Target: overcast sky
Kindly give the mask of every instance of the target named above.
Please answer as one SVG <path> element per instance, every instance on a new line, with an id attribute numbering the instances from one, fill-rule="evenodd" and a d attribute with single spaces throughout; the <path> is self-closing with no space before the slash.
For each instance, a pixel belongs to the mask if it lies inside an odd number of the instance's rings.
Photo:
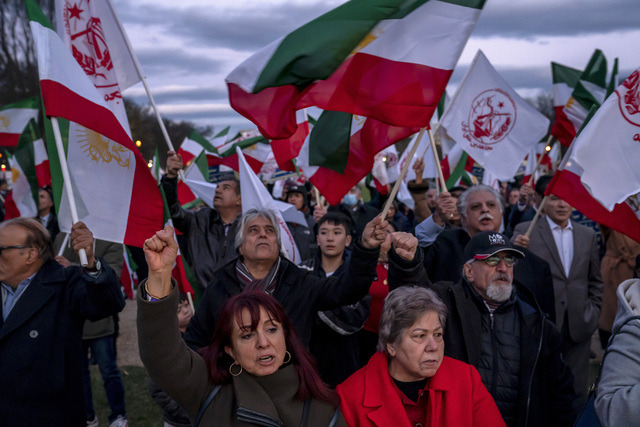
<path id="1" fill-rule="evenodd" d="M 225 76 L 245 59 L 271 41 L 288 33 L 304 23 L 341 4 L 342 0 L 125 0 L 112 0 L 141 64 L 155 99 L 163 115 L 176 120 L 187 120 L 221 129 L 228 124 L 235 130 L 254 128 L 253 124 L 232 110 L 228 103 Z M 625 77 L 640 66 L 640 3 L 635 0 L 488 0 L 449 83 L 448 92 L 451 97 L 478 49 L 482 49 L 489 60 L 510 85 L 526 98 L 541 92 L 551 92 L 552 85 L 550 61 L 581 69 L 585 67 L 594 49 L 599 48 L 605 53 L 610 71 L 615 57 L 620 60 L 620 76 Z M 141 104 L 146 101 L 143 86 L 139 84 L 123 93 Z"/>

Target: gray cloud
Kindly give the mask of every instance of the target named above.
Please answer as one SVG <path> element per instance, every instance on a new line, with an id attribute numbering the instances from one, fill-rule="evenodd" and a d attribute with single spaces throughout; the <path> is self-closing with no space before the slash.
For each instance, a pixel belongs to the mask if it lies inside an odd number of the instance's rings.
<path id="1" fill-rule="evenodd" d="M 205 72 L 212 74 L 224 69 L 224 61 L 213 58 L 198 55 L 190 53 L 188 49 L 158 47 L 151 49 L 137 49 L 136 53 L 145 73 L 154 74 L 178 75 L 183 76 L 186 71 L 193 74 Z"/>

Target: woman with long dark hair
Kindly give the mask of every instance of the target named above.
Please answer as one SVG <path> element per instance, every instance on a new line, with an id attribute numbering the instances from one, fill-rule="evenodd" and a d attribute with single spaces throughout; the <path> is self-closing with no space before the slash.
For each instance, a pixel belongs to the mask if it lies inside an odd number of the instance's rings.
<path id="1" fill-rule="evenodd" d="M 320 379 L 313 365 L 311 357 L 301 344 L 281 305 L 272 297 L 260 291 L 244 292 L 229 299 L 225 304 L 219 317 L 211 344 L 198 354 L 188 348 L 180 337 L 175 316 L 178 300 L 178 291 L 170 276 L 177 249 L 172 230 L 168 227 L 145 242 L 145 254 L 149 268 L 149 280 L 140 286 L 138 300 L 138 328 L 140 356 L 152 379 L 185 409 L 192 419 L 204 425 L 229 426 L 237 425 L 312 426 L 346 425 L 337 408 L 337 397 Z"/>

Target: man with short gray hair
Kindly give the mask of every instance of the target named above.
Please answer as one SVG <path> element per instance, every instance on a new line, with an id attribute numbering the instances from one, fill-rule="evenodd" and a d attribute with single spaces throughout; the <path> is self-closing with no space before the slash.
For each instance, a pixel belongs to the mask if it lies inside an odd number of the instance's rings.
<path id="1" fill-rule="evenodd" d="M 324 278 L 316 277 L 312 272 L 298 267 L 281 255 L 279 230 L 275 214 L 269 210 L 250 209 L 240 218 L 236 240 L 239 256 L 216 272 L 214 280 L 209 284 L 187 329 L 185 340 L 193 348 L 202 348 L 209 344 L 221 309 L 225 301 L 246 289 L 257 289 L 269 293 L 281 303 L 304 344 L 308 347 L 311 334 L 311 328 L 317 311 L 333 309 L 344 305 L 356 303 L 366 295 L 375 277 L 379 248 L 386 238 L 386 222 L 378 216 L 367 224 L 361 237 L 354 244 L 349 267 L 345 274 Z"/>
<path id="2" fill-rule="evenodd" d="M 470 364 L 477 368 L 485 385 L 493 397 L 507 426 L 542 425 L 571 425 L 576 415 L 570 408 L 574 395 L 571 373 L 562 360 L 560 352 L 560 337 L 554 326 L 539 309 L 527 289 L 513 282 L 514 265 L 526 258 L 524 253 L 510 243 L 506 236 L 492 231 L 484 231 L 474 235 L 464 249 L 463 256 L 462 278 L 456 282 L 443 281 L 431 283 L 424 273 L 421 250 L 417 246 L 417 239 L 394 236 L 392 249 L 389 253 L 389 282 L 391 291 L 403 285 L 429 287 L 443 300 L 449 312 L 448 323 L 444 333 L 445 355 Z"/>

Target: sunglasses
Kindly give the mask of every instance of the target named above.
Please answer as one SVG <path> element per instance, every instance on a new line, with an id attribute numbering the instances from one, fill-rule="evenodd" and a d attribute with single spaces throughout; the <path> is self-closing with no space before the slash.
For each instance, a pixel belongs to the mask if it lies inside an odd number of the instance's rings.
<path id="1" fill-rule="evenodd" d="M 514 256 L 506 256 L 502 257 L 494 255 L 481 260 L 486 264 L 492 267 L 498 266 L 502 260 L 504 261 L 506 266 L 510 267 L 514 266 L 517 262 L 517 258 Z"/>

